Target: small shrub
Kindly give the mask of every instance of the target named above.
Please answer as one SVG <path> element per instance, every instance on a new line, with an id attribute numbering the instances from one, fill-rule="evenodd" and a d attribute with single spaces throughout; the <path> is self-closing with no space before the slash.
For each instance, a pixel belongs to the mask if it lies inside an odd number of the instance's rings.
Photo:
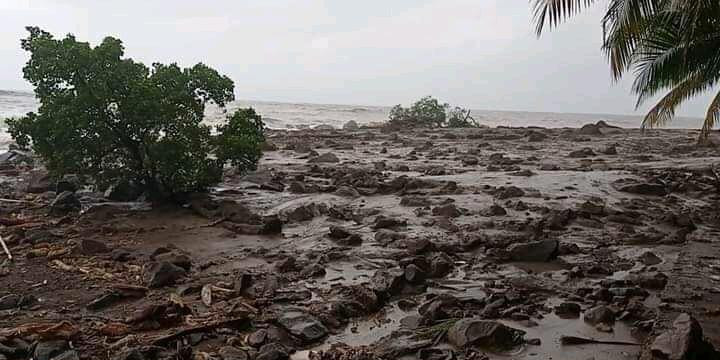
<path id="1" fill-rule="evenodd" d="M 213 102 L 222 107 L 234 99 L 234 85 L 232 80 L 203 64 L 184 69 L 175 64 L 167 65 L 156 63 L 150 68 L 129 58 L 123 58 L 124 48 L 120 40 L 108 36 L 94 48 L 70 35 L 61 40 L 36 27 L 28 27 L 29 36 L 22 40 L 22 48 L 30 53 L 30 58 L 23 70 L 24 76 L 35 88 L 35 93 L 40 102 L 38 111 L 8 122 L 9 131 L 19 146 L 30 147 L 42 158 L 51 174 L 58 176 L 71 173 L 91 178 L 101 187 L 120 181 L 130 181 L 142 187 L 154 199 L 167 199 L 185 193 L 204 190 L 221 180 L 223 166 L 229 162 L 243 171 L 254 169 L 261 155 L 259 146 L 264 140 L 262 119 L 251 109 L 241 109 L 228 116 L 228 123 L 218 127 L 215 134 L 208 125 L 202 123 L 206 103 Z"/>
<path id="2" fill-rule="evenodd" d="M 432 128 L 440 128 L 442 127 L 455 128 L 481 127 L 470 115 L 470 110 L 457 107 L 451 109 L 448 103 L 441 103 L 436 99 L 429 96 L 425 96 L 416 102 L 407 109 L 398 104 L 391 109 L 387 126 L 392 129 L 421 127 Z"/>

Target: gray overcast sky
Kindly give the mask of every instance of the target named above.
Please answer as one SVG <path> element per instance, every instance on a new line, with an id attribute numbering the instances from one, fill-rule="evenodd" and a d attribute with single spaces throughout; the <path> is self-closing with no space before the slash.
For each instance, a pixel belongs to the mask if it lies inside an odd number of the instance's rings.
<path id="1" fill-rule="evenodd" d="M 119 37 L 125 43 L 127 56 L 146 62 L 175 62 L 187 66 L 202 61 L 234 79 L 238 97 L 244 99 L 324 103 L 387 105 L 407 103 L 429 93 L 449 103 L 483 109 L 634 114 L 634 98 L 629 92 L 631 78 L 613 85 L 606 62 L 600 49 L 602 33 L 600 19 L 604 4 L 537 40 L 530 24 L 529 2 L 525 0 L 227 0 L 133 0 L 111 1 L 85 0 L 0 0 L 0 89 L 30 90 L 20 74 L 27 55 L 19 48 L 19 39 L 26 36 L 25 25 L 36 25 L 59 36 L 72 32 L 80 39 L 96 43 L 108 35 Z M 680 115 L 703 116 L 708 97 L 704 97 L 681 108 Z"/>

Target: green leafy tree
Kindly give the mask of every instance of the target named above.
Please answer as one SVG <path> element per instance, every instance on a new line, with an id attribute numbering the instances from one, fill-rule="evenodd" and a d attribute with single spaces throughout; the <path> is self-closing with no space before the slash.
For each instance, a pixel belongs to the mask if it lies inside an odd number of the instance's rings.
<path id="1" fill-rule="evenodd" d="M 441 103 L 436 99 L 430 96 L 425 96 L 407 108 L 397 104 L 390 110 L 388 126 L 391 128 L 410 128 L 417 127 L 438 128 L 442 127 L 459 128 L 480 127 L 470 115 L 470 110 L 457 107 L 451 109 L 449 104 L 445 103 Z"/>
<path id="2" fill-rule="evenodd" d="M 105 186 L 121 180 L 131 181 L 145 189 L 154 199 L 166 199 L 185 193 L 204 190 L 221 180 L 223 166 L 229 161 L 243 171 L 253 169 L 260 156 L 259 144 L 263 141 L 263 127 L 260 117 L 251 109 L 240 110 L 228 117 L 228 124 L 220 126 L 214 134 L 210 126 L 202 123 L 206 103 L 212 102 L 222 107 L 234 99 L 232 80 L 203 64 L 184 69 L 175 64 L 167 65 L 156 63 L 150 68 L 129 58 L 123 58 L 124 48 L 120 40 L 108 36 L 95 48 L 69 34 L 63 39 L 55 39 L 51 34 L 36 27 L 28 27 L 29 36 L 21 42 L 22 48 L 30 53 L 30 58 L 23 70 L 25 79 L 33 85 L 40 104 L 38 111 L 8 122 L 9 131 L 19 146 L 31 147 L 44 161 L 49 171 L 57 176 L 73 173 L 93 178 L 98 186 Z"/>
<path id="3" fill-rule="evenodd" d="M 716 0 L 608 0 L 608 6 L 602 22 L 605 32 L 603 49 L 609 60 L 613 77 L 617 80 L 631 71 L 636 75 L 632 91 L 638 95 L 637 106 L 665 90 L 665 96 L 645 115 L 642 128 L 662 126 L 674 117 L 675 111 L 682 103 L 689 99 L 714 88 L 720 77 L 720 2 Z M 537 33 L 541 34 L 546 26 L 555 27 L 560 23 L 590 6 L 601 2 L 597 0 L 532 0 Z M 702 128 L 700 141 L 706 141 L 710 130 L 717 124 L 720 115 L 720 92 L 710 102 Z"/>

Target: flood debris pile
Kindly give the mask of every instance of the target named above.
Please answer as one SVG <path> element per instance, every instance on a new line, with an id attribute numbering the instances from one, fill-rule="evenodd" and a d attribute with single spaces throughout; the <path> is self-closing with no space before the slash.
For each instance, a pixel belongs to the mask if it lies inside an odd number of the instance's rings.
<path id="1" fill-rule="evenodd" d="M 514 129 L 510 128 L 431 131 L 413 128 L 392 133 L 352 126 L 347 130 L 267 131 L 268 148 L 257 171 L 245 175 L 228 168 L 223 182 L 213 191 L 185 196 L 178 206 L 118 201 L 125 191 L 120 184 L 112 191 L 98 191 L 74 177 L 52 178 L 32 154 L 16 150 L 0 158 L 0 233 L 14 259 L 0 261 L 0 359 L 397 359 L 591 358 L 602 359 L 717 359 L 720 259 L 718 193 L 710 163 L 720 158 L 716 148 L 702 148 L 667 159 L 665 142 L 694 142 L 684 131 L 666 131 L 663 136 L 645 137 L 631 129 Z M 633 149 L 641 147 L 650 159 L 639 159 Z M 577 150 L 584 156 L 567 156 Z"/>

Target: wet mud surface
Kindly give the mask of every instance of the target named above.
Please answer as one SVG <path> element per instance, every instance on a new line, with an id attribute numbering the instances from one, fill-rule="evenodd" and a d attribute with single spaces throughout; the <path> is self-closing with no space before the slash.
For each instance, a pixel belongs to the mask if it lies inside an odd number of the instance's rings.
<path id="1" fill-rule="evenodd" d="M 697 132 L 674 130 L 648 132 L 599 126 L 581 129 L 523 129 L 411 130 L 387 133 L 379 129 L 270 131 L 268 148 L 257 172 L 243 176 L 228 170 L 224 182 L 208 195 L 191 196 L 183 207 L 109 202 L 102 195 L 81 189 L 73 192 L 83 211 L 64 211 L 57 199 L 56 184 L 44 182 L 34 165 L 6 159 L 1 168 L 0 232 L 14 258 L 0 261 L 0 359 L 52 358 L 111 359 L 585 359 L 660 359 L 662 336 L 683 313 L 697 320 L 708 343 L 700 345 L 696 331 L 687 336 L 693 348 L 720 343 L 720 183 L 713 165 L 720 162 L 719 148 L 695 146 Z"/>

